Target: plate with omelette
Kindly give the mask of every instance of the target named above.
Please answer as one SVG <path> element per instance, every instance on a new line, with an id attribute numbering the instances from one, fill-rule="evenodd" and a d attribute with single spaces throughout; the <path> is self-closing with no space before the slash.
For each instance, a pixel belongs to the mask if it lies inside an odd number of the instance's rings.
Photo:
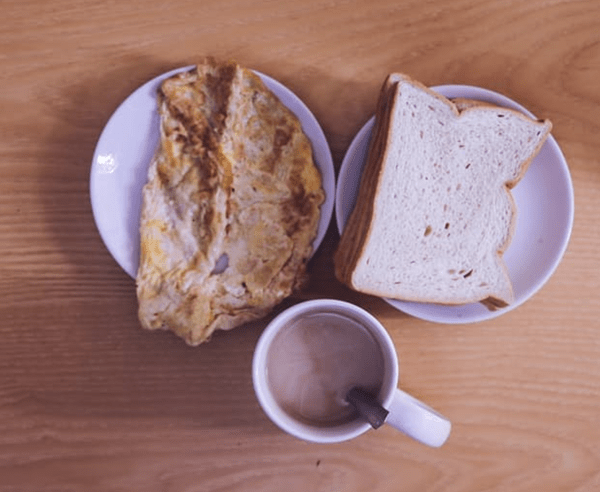
<path id="1" fill-rule="evenodd" d="M 108 249 L 120 266 L 136 280 L 140 322 L 144 328 L 171 330 L 192 346 L 207 341 L 215 330 L 227 330 L 263 316 L 305 283 L 307 263 L 321 243 L 331 219 L 335 191 L 334 172 L 330 148 L 316 119 L 299 98 L 276 80 L 232 62 L 219 63 L 209 57 L 197 65 L 174 70 L 153 79 L 132 93 L 111 116 L 98 141 L 91 168 L 90 191 L 95 222 Z"/>

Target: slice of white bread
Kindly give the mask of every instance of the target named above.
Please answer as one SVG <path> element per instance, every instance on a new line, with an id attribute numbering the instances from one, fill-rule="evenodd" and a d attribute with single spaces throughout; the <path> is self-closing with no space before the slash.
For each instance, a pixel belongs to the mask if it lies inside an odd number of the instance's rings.
<path id="1" fill-rule="evenodd" d="M 376 121 L 355 207 L 346 225 L 334 258 L 336 277 L 354 290 L 383 297 L 420 302 L 447 304 L 463 304 L 480 301 L 496 308 L 513 301 L 513 290 L 503 258 L 514 231 L 516 219 L 516 208 L 510 190 L 522 177 L 551 130 L 550 121 L 537 121 L 513 110 L 466 100 L 453 102 L 404 75 L 392 73 L 383 85 L 378 104 Z"/>

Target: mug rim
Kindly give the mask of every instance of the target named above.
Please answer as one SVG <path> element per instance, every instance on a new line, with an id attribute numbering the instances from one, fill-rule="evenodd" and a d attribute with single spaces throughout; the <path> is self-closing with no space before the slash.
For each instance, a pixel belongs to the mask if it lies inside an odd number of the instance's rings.
<path id="1" fill-rule="evenodd" d="M 351 317 L 365 326 L 376 339 L 384 357 L 385 372 L 381 390 L 383 407 L 388 407 L 398 386 L 399 366 L 397 354 L 394 344 L 386 329 L 376 318 L 363 308 L 349 302 L 333 299 L 315 299 L 298 303 L 286 309 L 269 322 L 260 337 L 255 348 L 252 364 L 252 375 L 254 390 L 258 401 L 265 414 L 281 429 L 289 434 L 306 441 L 321 443 L 334 443 L 352 439 L 368 431 L 372 427 L 365 419 L 357 418 L 343 424 L 330 427 L 312 426 L 295 419 L 282 410 L 271 393 L 266 375 L 266 363 L 268 351 L 275 337 L 288 322 L 303 313 L 313 311 L 334 312 Z"/>

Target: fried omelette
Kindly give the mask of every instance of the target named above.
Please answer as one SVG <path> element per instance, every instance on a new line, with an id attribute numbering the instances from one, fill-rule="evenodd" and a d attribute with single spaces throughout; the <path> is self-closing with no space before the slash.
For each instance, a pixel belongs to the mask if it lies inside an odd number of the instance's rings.
<path id="1" fill-rule="evenodd" d="M 264 316 L 302 284 L 306 277 L 306 264 L 311 255 L 319 220 L 320 206 L 324 200 L 320 174 L 313 161 L 311 145 L 297 118 L 264 84 L 256 74 L 233 63 L 219 64 L 210 59 L 192 69 L 166 79 L 158 91 L 158 107 L 160 118 L 160 144 L 150 164 L 147 183 L 144 188 L 140 228 L 141 240 L 140 264 L 136 279 L 140 322 L 145 329 L 170 329 L 192 346 L 207 340 L 216 329 L 227 330 Z"/>

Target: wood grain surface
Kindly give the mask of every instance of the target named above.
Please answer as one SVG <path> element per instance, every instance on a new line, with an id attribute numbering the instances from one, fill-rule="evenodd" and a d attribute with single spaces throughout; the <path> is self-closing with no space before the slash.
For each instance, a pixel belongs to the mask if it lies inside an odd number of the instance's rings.
<path id="1" fill-rule="evenodd" d="M 378 0 L 228 1 L 2 0 L 0 24 L 0 491 L 386 491 L 391 492 L 600 491 L 600 220 L 600 3 L 595 0 Z M 446 446 L 429 449 L 385 427 L 339 445 L 312 445 L 281 433 L 260 410 L 253 393 L 250 369 L 253 350 L 265 321 L 216 336 L 206 345 L 191 349 L 171 334 L 143 332 L 137 322 L 135 285 L 110 256 L 95 227 L 89 197 L 90 167 L 95 144 L 109 117 L 123 99 L 145 81 L 172 68 L 188 65 L 206 54 L 237 61 L 280 80 L 302 98 L 321 123 L 331 147 L 337 170 L 353 136 L 373 113 L 379 87 L 387 73 L 400 70 L 427 84 L 472 84 L 501 92 L 554 123 L 553 133 L 568 160 L 575 188 L 576 210 L 573 237 L 560 267 L 542 290 L 523 306 L 494 320 L 471 325 L 443 326 L 408 317 L 380 300 L 348 291 L 333 278 L 332 255 L 339 237 L 333 224 L 310 266 L 311 280 L 308 289 L 285 305 L 307 298 L 330 297 L 348 300 L 368 309 L 386 325 L 399 351 L 402 387 L 449 416 L 455 426 Z"/>

